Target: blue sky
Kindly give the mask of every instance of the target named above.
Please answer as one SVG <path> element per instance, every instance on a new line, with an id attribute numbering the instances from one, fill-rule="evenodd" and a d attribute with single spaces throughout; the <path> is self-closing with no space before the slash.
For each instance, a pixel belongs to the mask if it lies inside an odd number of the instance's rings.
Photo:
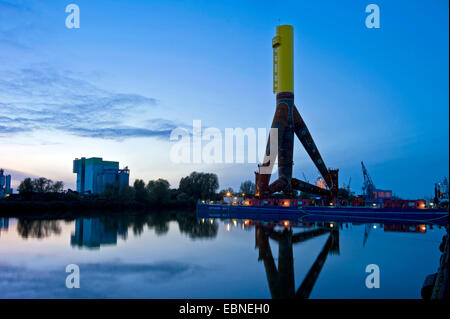
<path id="1" fill-rule="evenodd" d="M 240 127 L 268 128 L 274 115 L 275 97 L 272 92 L 272 41 L 277 23 L 294 25 L 295 101 L 315 140 L 327 166 L 340 168 L 341 183 L 352 177 L 351 189 L 360 193 L 362 182 L 360 162 L 364 161 L 377 187 L 391 189 L 400 196 L 412 198 L 432 195 L 434 183 L 449 174 L 449 84 L 448 1 L 255 1 L 0 1 L 0 165 L 11 172 L 16 185 L 24 176 L 43 176 L 64 181 L 68 187 L 74 187 L 75 176 L 72 172 L 72 160 L 76 157 L 99 156 L 131 167 L 131 178 L 153 179 L 164 177 L 176 188 L 180 178 L 195 170 L 218 173 L 221 188 L 238 187 L 241 181 L 253 178 L 255 164 L 175 164 L 170 162 L 168 133 L 175 127 L 189 127 L 196 118 L 204 125 L 221 129 Z M 314 181 L 318 173 L 300 145 L 296 142 L 294 175 Z M 381 29 L 365 28 L 365 6 L 374 2 L 380 7 Z M 75 2 L 80 8 L 80 29 L 67 29 L 65 6 Z"/>

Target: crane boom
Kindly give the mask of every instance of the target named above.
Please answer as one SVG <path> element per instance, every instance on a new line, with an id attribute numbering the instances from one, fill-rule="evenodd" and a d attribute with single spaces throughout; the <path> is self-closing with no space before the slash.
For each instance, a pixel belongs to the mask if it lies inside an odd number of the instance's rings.
<path id="1" fill-rule="evenodd" d="M 364 180 L 363 189 L 363 193 L 365 197 L 366 200 L 373 201 L 374 199 L 374 194 L 375 186 L 362 160 L 361 162 Z"/>

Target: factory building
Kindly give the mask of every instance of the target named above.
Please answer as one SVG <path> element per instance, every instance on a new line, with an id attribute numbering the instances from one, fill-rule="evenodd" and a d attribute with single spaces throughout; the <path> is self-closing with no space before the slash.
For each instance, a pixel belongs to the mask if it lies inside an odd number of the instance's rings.
<path id="1" fill-rule="evenodd" d="M 9 196 L 11 193 L 12 195 L 11 182 L 11 175 L 5 175 L 3 169 L 0 169 L 0 198 L 3 198 Z"/>
<path id="2" fill-rule="evenodd" d="M 119 162 L 111 161 L 105 161 L 101 158 L 86 158 L 82 157 L 81 159 L 75 159 L 73 163 L 73 173 L 77 173 L 77 191 L 81 193 L 102 194 L 105 190 L 107 184 L 115 185 L 121 189 L 126 186 L 129 186 L 129 170 L 127 166 L 123 169 L 119 169 Z"/>

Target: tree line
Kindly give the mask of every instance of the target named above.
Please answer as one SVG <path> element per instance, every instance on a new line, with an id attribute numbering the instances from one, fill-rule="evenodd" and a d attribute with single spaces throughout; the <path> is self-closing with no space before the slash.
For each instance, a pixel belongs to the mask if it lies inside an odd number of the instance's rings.
<path id="1" fill-rule="evenodd" d="M 138 179 L 134 181 L 133 185 L 120 188 L 114 184 L 109 184 L 105 185 L 105 190 L 103 194 L 92 196 L 93 198 L 97 198 L 111 200 L 118 200 L 124 202 L 135 202 L 157 206 L 165 206 L 169 204 L 194 205 L 199 200 L 219 200 L 229 193 L 233 196 L 244 193 L 248 197 L 253 196 L 255 187 L 251 181 L 246 181 L 241 184 L 239 193 L 236 193 L 230 188 L 217 192 L 219 185 L 218 176 L 213 173 L 193 172 L 189 175 L 181 178 L 178 188 L 170 188 L 170 183 L 166 180 L 161 178 L 146 182 L 142 179 Z M 43 177 L 33 179 L 27 178 L 21 182 L 18 188 L 19 194 L 23 197 L 29 199 L 33 193 L 45 194 L 54 193 L 63 193 L 64 185 L 63 181 L 53 181 Z M 70 191 L 66 195 L 71 199 L 75 199 L 81 195 Z"/>
<path id="2" fill-rule="evenodd" d="M 181 178 L 178 189 L 170 188 L 170 184 L 167 180 L 160 178 L 156 180 L 151 180 L 146 183 L 144 180 L 140 179 L 135 180 L 133 185 L 119 189 L 118 185 L 110 184 L 106 184 L 104 193 L 98 196 L 98 197 L 110 200 L 118 200 L 126 202 L 136 201 L 136 202 L 158 206 L 164 206 L 171 203 L 188 204 L 195 204 L 199 200 L 211 200 L 215 201 L 223 199 L 224 196 L 234 196 L 253 197 L 255 192 L 255 185 L 252 181 L 248 180 L 241 183 L 238 191 L 234 191 L 233 188 L 225 188 L 218 192 L 219 184 L 217 174 L 198 172 L 193 171 L 190 175 Z M 55 182 L 50 179 L 42 177 L 34 179 L 27 178 L 21 182 L 18 188 L 19 194 L 42 193 L 62 193 L 64 189 L 64 184 L 61 180 Z M 339 198 L 350 201 L 355 197 L 345 189 L 339 188 Z M 311 194 L 296 191 L 293 197 L 302 199 L 315 198 L 315 196 Z M 274 197 L 278 197 L 275 193 Z"/>
<path id="3" fill-rule="evenodd" d="M 64 188 L 64 184 L 62 181 L 58 181 L 54 182 L 50 179 L 45 178 L 41 177 L 33 179 L 29 178 L 25 178 L 18 187 L 19 194 L 30 193 L 50 193 L 48 192 L 58 193 L 63 192 Z"/>
<path id="4" fill-rule="evenodd" d="M 141 179 L 135 180 L 132 186 L 129 186 L 119 189 L 117 185 L 107 185 L 104 192 L 101 196 L 108 199 L 117 199 L 123 201 L 133 201 L 154 206 L 165 206 L 169 204 L 179 204 L 194 205 L 200 199 L 215 199 L 217 190 L 219 186 L 217 174 L 196 172 L 193 172 L 188 176 L 181 178 L 178 189 L 170 188 L 170 184 L 167 180 L 160 178 L 156 180 L 151 180 L 146 183 Z"/>

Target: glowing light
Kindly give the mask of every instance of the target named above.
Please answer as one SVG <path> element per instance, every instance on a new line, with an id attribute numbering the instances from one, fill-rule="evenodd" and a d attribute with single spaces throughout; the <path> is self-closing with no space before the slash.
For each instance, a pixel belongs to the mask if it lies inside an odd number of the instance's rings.
<path id="1" fill-rule="evenodd" d="M 425 232 L 427 228 L 426 225 L 421 225 L 419 226 L 421 231 L 424 232 Z"/>
<path id="2" fill-rule="evenodd" d="M 249 225 L 250 224 L 250 220 L 246 219 L 248 220 L 245 220 L 244 224 L 245 222 L 245 225 Z"/>
<path id="3" fill-rule="evenodd" d="M 215 222 L 214 221 L 213 219 L 210 219 L 210 223 L 211 225 Z"/>
<path id="4" fill-rule="evenodd" d="M 285 227 L 289 227 L 290 223 L 289 221 L 284 221 L 283 223 Z"/>
<path id="5" fill-rule="evenodd" d="M 226 194 L 227 197 L 230 197 L 231 195 L 230 191 L 229 193 L 228 191 Z"/>
<path id="6" fill-rule="evenodd" d="M 334 228 L 334 224 L 332 222 L 330 225 L 330 228 Z"/>
<path id="7" fill-rule="evenodd" d="M 230 224 L 226 224 L 226 231 L 228 231 L 228 233 L 231 229 L 231 225 Z"/>
<path id="8" fill-rule="evenodd" d="M 236 228 L 237 226 L 237 220 L 234 219 L 233 222 L 233 224 Z"/>
<path id="9" fill-rule="evenodd" d="M 376 229 L 378 227 L 375 225 L 373 225 L 373 228 Z"/>

